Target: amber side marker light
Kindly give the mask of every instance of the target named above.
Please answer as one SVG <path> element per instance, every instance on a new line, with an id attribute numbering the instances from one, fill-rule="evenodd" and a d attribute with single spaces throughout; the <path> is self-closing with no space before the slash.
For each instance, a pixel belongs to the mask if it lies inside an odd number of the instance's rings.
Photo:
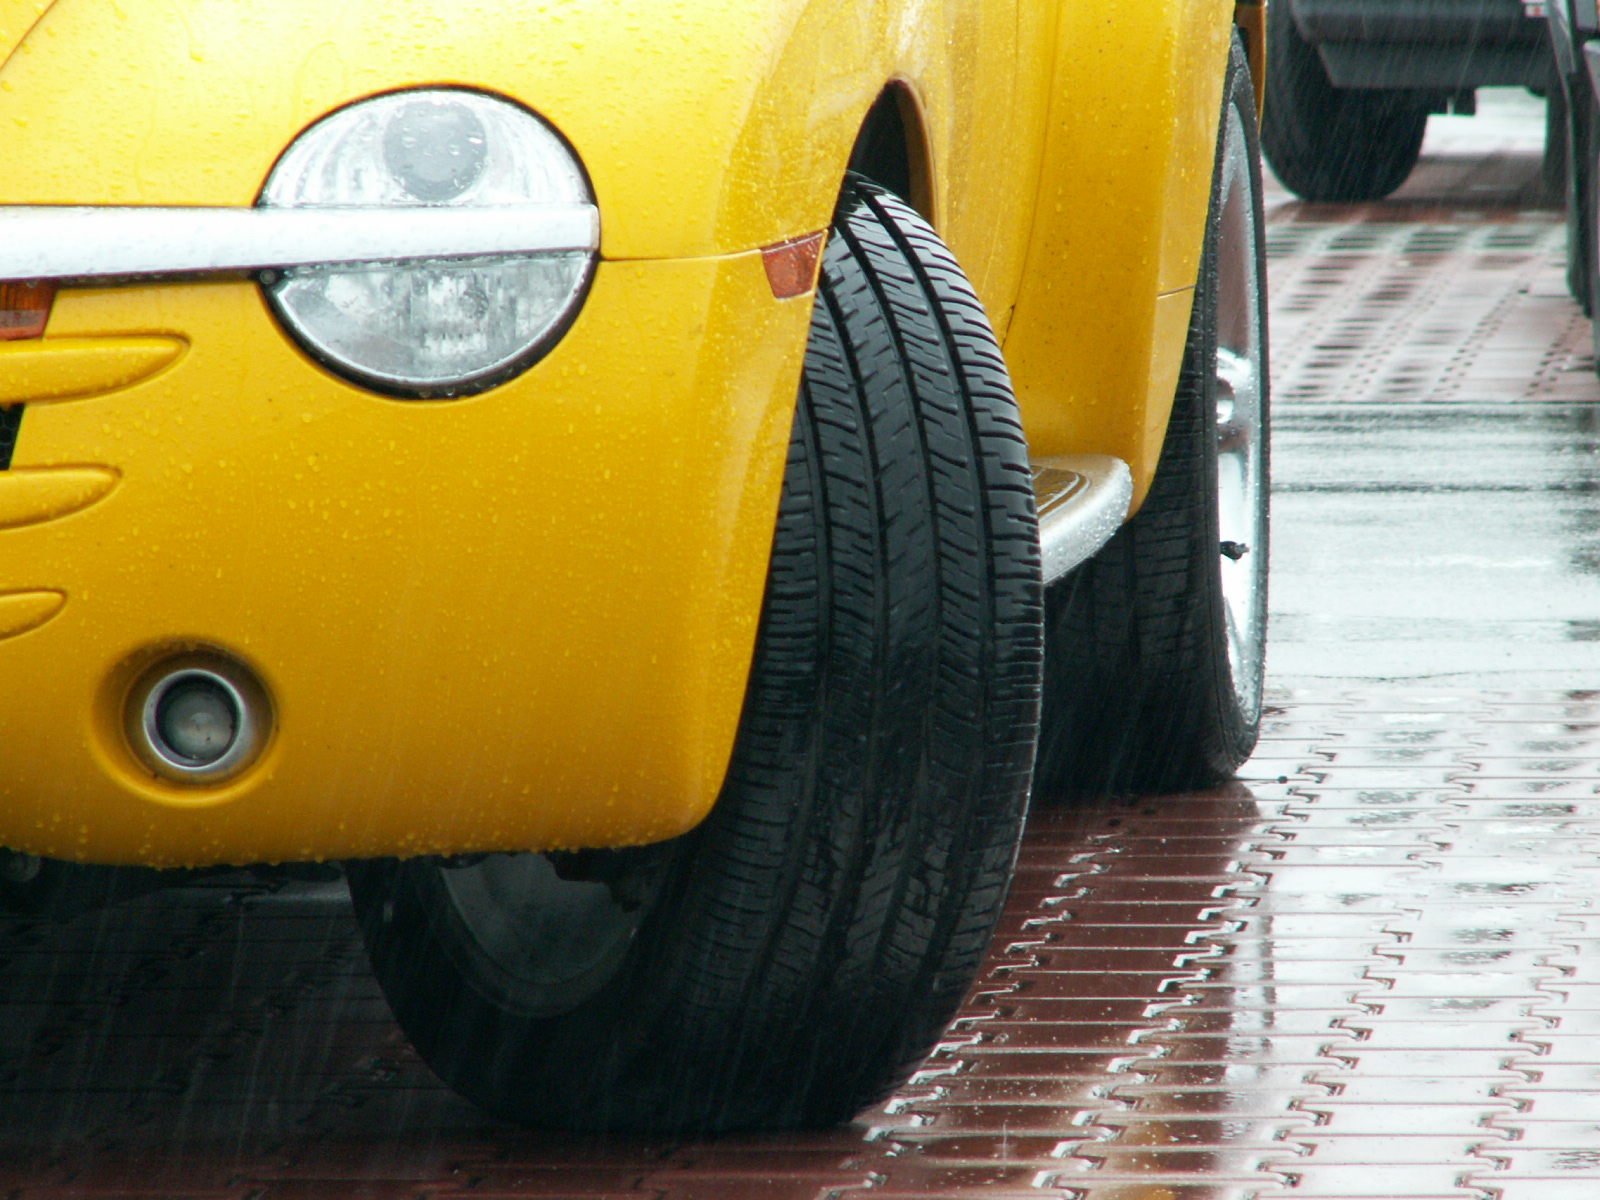
<path id="1" fill-rule="evenodd" d="M 41 337 L 48 321 L 56 290 L 54 282 L 0 282 L 0 341 Z"/>
<path id="2" fill-rule="evenodd" d="M 792 298 L 809 293 L 815 285 L 817 267 L 825 236 L 823 231 L 762 248 L 763 263 L 772 293 L 776 299 Z"/>

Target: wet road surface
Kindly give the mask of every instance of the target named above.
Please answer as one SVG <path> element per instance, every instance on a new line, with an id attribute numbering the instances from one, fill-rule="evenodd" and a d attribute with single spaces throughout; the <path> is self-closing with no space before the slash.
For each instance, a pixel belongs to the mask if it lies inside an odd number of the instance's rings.
<path id="1" fill-rule="evenodd" d="M 1560 216 L 1537 206 L 1536 109 L 1486 103 L 1477 125 L 1437 121 L 1424 165 L 1393 201 L 1354 209 L 1310 208 L 1271 196 L 1276 397 L 1273 696 L 1259 752 L 1235 783 L 1216 792 L 1034 814 L 1007 914 L 977 989 L 942 1047 L 897 1098 L 836 1134 L 694 1143 L 586 1140 L 525 1134 L 486 1120 L 438 1086 L 405 1046 L 366 970 L 341 884 L 219 880 L 118 905 L 66 925 L 0 924 L 0 1197 L 661 1197 L 675 1200 L 1051 1196 L 1093 1200 L 1245 1200 L 1250 1197 L 1560 1200 L 1600 1197 L 1600 443 L 1600 400 L 1585 325 L 1562 288 Z"/>
<path id="2" fill-rule="evenodd" d="M 1600 677 L 1600 507 L 1600 411 L 1589 324 L 1566 293 L 1563 264 L 1565 228 L 1560 212 L 1534 207 L 1543 114 L 1527 97 L 1507 116 L 1434 119 L 1429 141 L 1439 147 L 1390 202 L 1358 208 L 1305 208 L 1276 193 L 1269 232 L 1274 368 L 1273 627 L 1267 670 L 1279 684 L 1359 678 L 1435 678 L 1472 686 L 1595 686 Z"/>

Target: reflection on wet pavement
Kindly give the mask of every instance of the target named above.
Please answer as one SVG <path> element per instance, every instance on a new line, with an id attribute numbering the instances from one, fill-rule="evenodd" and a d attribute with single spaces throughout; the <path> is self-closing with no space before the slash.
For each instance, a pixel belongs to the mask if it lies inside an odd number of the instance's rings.
<path id="1" fill-rule="evenodd" d="M 1235 784 L 1209 793 L 1034 813 L 1007 913 L 975 993 L 927 1066 L 893 1099 L 837 1133 L 682 1143 L 533 1136 L 487 1120 L 440 1087 L 405 1046 L 366 970 L 342 885 L 219 879 L 117 905 L 68 924 L 0 923 L 0 1196 L 24 1198 L 655 1197 L 675 1200 L 1072 1197 L 1076 1200 L 1247 1200 L 1251 1197 L 1562 1200 L 1600 1195 L 1600 689 L 1600 609 L 1600 392 L 1587 360 L 1587 332 L 1559 284 L 1560 228 L 1554 214 L 1525 207 L 1538 167 L 1511 119 L 1501 148 L 1474 158 L 1449 138 L 1393 203 L 1340 210 L 1273 201 L 1278 403 L 1273 699 L 1259 751 Z"/>

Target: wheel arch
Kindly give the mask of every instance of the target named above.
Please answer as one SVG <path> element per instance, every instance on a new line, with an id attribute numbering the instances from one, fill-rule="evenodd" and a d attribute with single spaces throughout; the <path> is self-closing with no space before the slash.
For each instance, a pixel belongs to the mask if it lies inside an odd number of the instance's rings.
<path id="1" fill-rule="evenodd" d="M 932 226 L 939 228 L 935 199 L 937 195 L 925 113 L 914 88 L 904 79 L 896 78 L 887 83 L 865 115 L 850 154 L 849 169 L 879 184 L 911 205 Z"/>

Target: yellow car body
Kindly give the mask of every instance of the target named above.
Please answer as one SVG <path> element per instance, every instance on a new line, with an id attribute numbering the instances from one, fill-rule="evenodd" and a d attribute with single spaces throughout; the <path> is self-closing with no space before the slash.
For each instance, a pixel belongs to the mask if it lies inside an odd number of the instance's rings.
<path id="1" fill-rule="evenodd" d="M 761 250 L 826 228 L 862 122 L 886 88 L 898 89 L 916 202 L 972 278 L 1002 342 L 1034 456 L 1099 453 L 1126 460 L 1141 498 L 1162 446 L 1199 264 L 1234 8 L 1217 0 L 1090 6 L 1057 0 L 704 0 L 683 4 L 358 2 L 10 1 L 0 13 L 0 206 L 253 206 L 284 148 L 324 115 L 371 95 L 420 86 L 468 87 L 518 101 L 559 129 L 588 170 L 601 220 L 599 261 L 581 313 L 549 354 L 510 381 L 468 398 L 411 403 L 363 389 L 318 365 L 281 328 L 249 275 L 62 284 L 42 336 L 0 341 L 0 405 L 25 405 L 13 458 L 0 487 L 0 846 L 59 859 L 166 866 L 634 844 L 674 836 L 701 821 L 718 794 L 741 713 L 808 324 L 811 296 L 774 297 Z M 128 748 L 122 708 L 145 664 L 199 646 L 217 648 L 253 668 L 272 698 L 272 726 L 264 753 L 238 777 L 205 787 L 161 780 Z"/>

